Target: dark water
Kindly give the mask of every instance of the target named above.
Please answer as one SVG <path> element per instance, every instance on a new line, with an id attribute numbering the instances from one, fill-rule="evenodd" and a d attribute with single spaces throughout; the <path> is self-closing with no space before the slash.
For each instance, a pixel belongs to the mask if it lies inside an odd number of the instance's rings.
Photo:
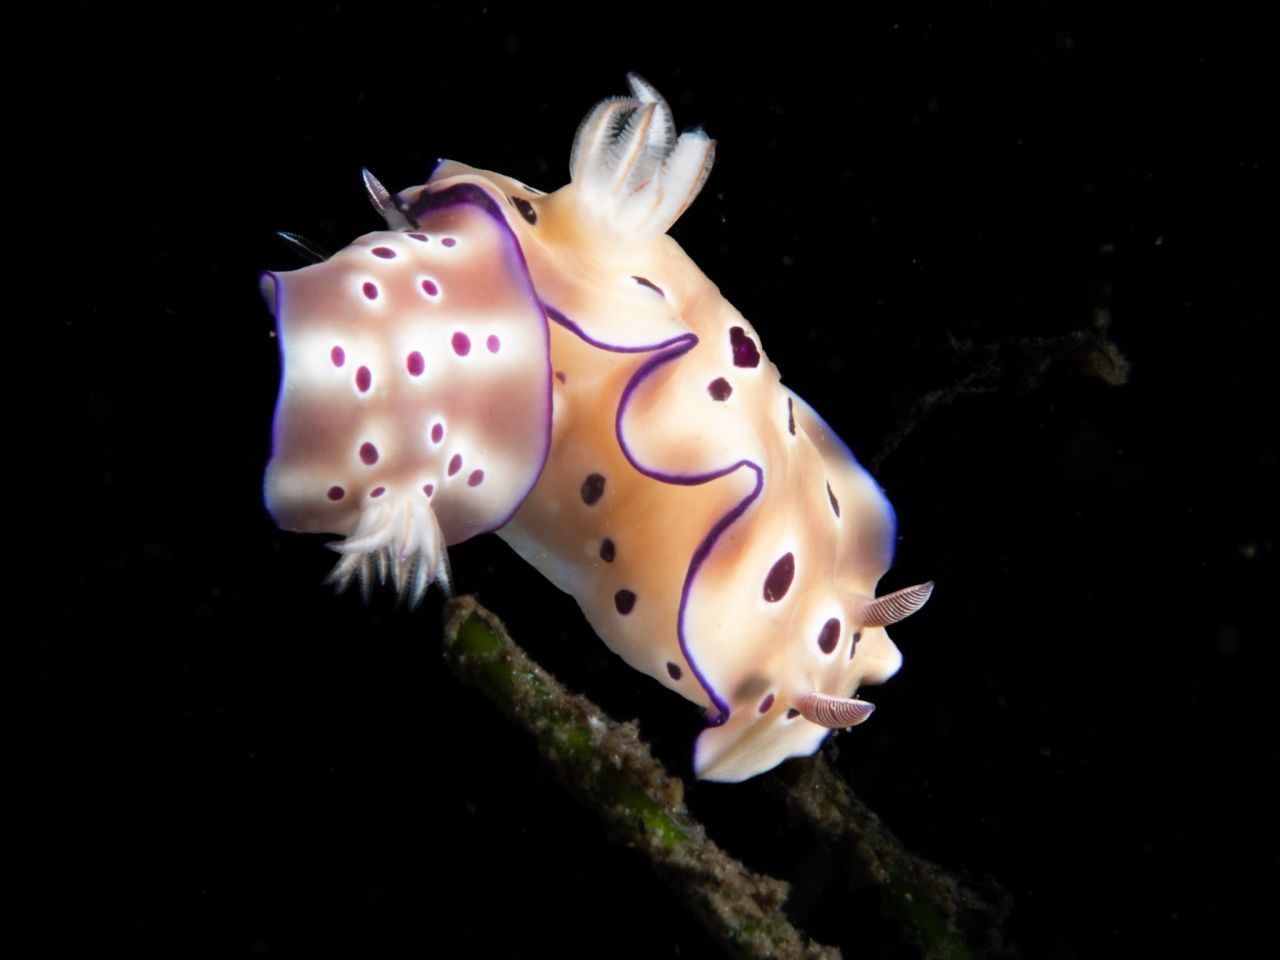
<path id="1" fill-rule="evenodd" d="M 675 235 L 755 327 L 784 376 L 868 461 L 910 426 L 876 473 L 899 511 L 901 542 L 886 588 L 936 578 L 929 608 L 895 631 L 906 668 L 877 691 L 873 722 L 834 741 L 837 767 L 910 849 L 951 869 L 998 880 L 1015 899 L 1008 933 L 1026 957 L 1238 955 L 1278 877 L 1268 788 L 1278 760 L 1268 702 L 1275 635 L 1261 610 L 1276 588 L 1274 353 L 1276 235 L 1261 198 L 1276 178 L 1275 107 L 1260 19 L 1251 5 L 1179 6 L 1140 24 L 1081 17 L 1057 5 L 989 5 L 963 15 L 892 3 L 844 19 L 787 10 L 696 26 L 638 10 L 587 43 L 533 13 L 326 10 L 205 20 L 76 18 L 53 29 L 74 95 L 37 94 L 33 138 L 43 216 L 60 228 L 42 314 L 9 322 L 48 331 L 62 467 L 15 496 L 49 550 L 36 625 L 13 630 L 24 657 L 9 756 L 35 858 L 24 869 L 37 954 L 69 939 L 161 957 L 452 956 L 715 956 L 715 948 L 639 856 L 618 847 L 554 782 L 523 737 L 443 669 L 436 597 L 414 616 L 320 587 L 332 557 L 317 541 L 276 532 L 259 503 L 278 363 L 256 272 L 296 265 L 272 232 L 293 229 L 332 250 L 378 225 L 357 179 L 365 164 L 393 189 L 422 181 L 439 155 L 510 174 L 545 189 L 561 185 L 577 120 L 637 69 L 670 98 L 680 125 L 702 124 L 721 143 L 715 173 Z M 621 718 L 636 717 L 671 770 L 686 774 L 697 713 L 605 651 L 567 599 L 491 537 L 453 551 L 460 589 L 477 592 L 550 670 Z M 731 853 L 794 885 L 793 919 L 852 958 L 914 955 L 760 780 L 737 786 L 689 784 L 690 805 Z M 1132 366 L 1127 386 L 1090 378 L 1059 344 L 1101 315 Z M 969 377 L 980 387 L 918 417 L 917 399 Z M 41 399 L 13 408 L 21 423 Z"/>

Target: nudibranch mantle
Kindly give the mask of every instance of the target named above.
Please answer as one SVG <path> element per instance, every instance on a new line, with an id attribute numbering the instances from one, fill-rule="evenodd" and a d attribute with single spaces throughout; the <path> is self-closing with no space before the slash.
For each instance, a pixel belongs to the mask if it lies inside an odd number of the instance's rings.
<path id="1" fill-rule="evenodd" d="M 697 739 L 693 767 L 700 778 L 737 782 L 817 749 L 830 730 L 863 722 L 873 707 L 853 694 L 896 673 L 902 658 L 884 628 L 922 606 L 932 583 L 874 598 L 892 557 L 896 518 L 880 488 L 818 414 L 784 385 L 753 328 L 666 233 L 706 182 L 716 146 L 700 129 L 676 134 L 668 104 L 646 82 L 631 75 L 631 96 L 605 100 L 586 117 L 574 141 L 570 185 L 546 195 L 510 178 L 444 160 L 426 184 L 391 195 L 366 174 L 371 196 L 390 226 L 305 269 L 263 276 L 279 327 L 284 371 L 266 487 L 268 508 L 285 529 L 341 534 L 338 584 L 387 573 L 416 603 L 432 579 L 448 587 L 447 545 L 493 530 L 560 588 L 574 596 L 601 639 L 628 663 L 706 709 L 710 724 Z"/>

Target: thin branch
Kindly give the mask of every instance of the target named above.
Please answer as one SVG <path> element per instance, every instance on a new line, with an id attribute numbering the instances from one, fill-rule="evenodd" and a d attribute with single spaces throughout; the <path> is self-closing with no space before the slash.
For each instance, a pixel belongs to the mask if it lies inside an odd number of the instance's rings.
<path id="1" fill-rule="evenodd" d="M 617 723 L 584 697 L 570 693 L 513 642 L 500 620 L 468 595 L 450 600 L 445 609 L 445 658 L 451 669 L 464 681 L 484 693 L 507 717 L 534 735 L 538 748 L 570 791 L 584 804 L 597 812 L 623 842 L 643 852 L 657 870 L 733 957 L 781 960 L 839 960 L 838 949 L 812 943 L 788 921 L 782 907 L 790 890 L 787 883 L 754 873 L 716 847 L 684 805 L 682 781 L 667 774 L 640 739 L 634 723 Z"/>
<path id="2" fill-rule="evenodd" d="M 914 943 L 928 959 L 955 960 L 1010 955 L 1001 930 L 1011 908 L 1011 898 L 990 881 L 982 892 L 961 883 L 953 875 L 907 851 L 870 808 L 857 799 L 848 785 L 832 767 L 823 753 L 803 761 L 782 766 L 774 779 L 793 814 L 806 822 L 838 857 L 846 870 L 851 888 L 874 887 L 886 912 L 900 920 L 907 940 Z"/>

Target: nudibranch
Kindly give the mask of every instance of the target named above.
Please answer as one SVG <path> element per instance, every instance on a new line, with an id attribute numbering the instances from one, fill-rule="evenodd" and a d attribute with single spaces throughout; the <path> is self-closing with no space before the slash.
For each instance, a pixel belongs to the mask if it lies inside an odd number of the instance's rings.
<path id="1" fill-rule="evenodd" d="M 414 604 L 434 580 L 449 589 L 448 545 L 493 530 L 557 586 L 573 595 L 601 639 L 627 662 L 705 709 L 710 723 L 695 742 L 694 769 L 699 778 L 737 782 L 817 749 L 830 730 L 862 723 L 874 708 L 854 692 L 895 674 L 902 657 L 884 629 L 926 602 L 932 582 L 874 597 L 892 556 L 896 520 L 884 493 L 822 418 L 782 383 L 756 332 L 666 233 L 708 178 L 716 143 L 699 129 L 677 134 L 668 104 L 649 84 L 632 74 L 630 96 L 604 100 L 586 116 L 573 143 L 570 184 L 547 195 L 505 176 L 442 160 L 427 183 L 392 195 L 366 172 L 366 187 L 387 225 L 312 267 L 263 275 L 263 290 L 277 318 L 283 373 L 265 489 L 268 508 L 283 529 L 340 534 L 337 584 L 389 577 Z"/>

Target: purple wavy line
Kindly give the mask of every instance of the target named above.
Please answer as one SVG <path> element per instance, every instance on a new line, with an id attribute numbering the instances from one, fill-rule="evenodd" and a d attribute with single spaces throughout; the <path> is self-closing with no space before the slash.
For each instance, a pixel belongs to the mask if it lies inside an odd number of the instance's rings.
<path id="1" fill-rule="evenodd" d="M 263 271 L 259 276 L 259 286 L 266 277 L 272 278 L 273 287 L 272 320 L 277 348 L 280 376 L 273 413 L 269 449 L 268 465 L 276 458 L 283 419 L 282 409 L 284 401 L 286 383 L 285 344 L 281 318 L 283 314 L 283 285 L 278 274 L 273 271 Z M 264 508 L 276 527 L 283 527 L 279 520 L 271 510 L 267 493 L 267 476 L 264 471 L 262 493 L 262 500 Z"/>
<path id="2" fill-rule="evenodd" d="M 716 522 L 694 551 L 689 563 L 682 587 L 677 629 L 679 646 L 695 677 L 707 694 L 719 714 L 709 721 L 714 727 L 723 724 L 730 717 L 731 707 L 711 684 L 690 652 L 685 629 L 685 617 L 694 578 L 726 529 L 741 516 L 760 495 L 764 484 L 764 470 L 754 461 L 744 459 L 725 467 L 700 474 L 668 473 L 648 468 L 640 462 L 630 449 L 623 434 L 623 422 L 628 404 L 641 383 L 661 366 L 674 360 L 691 350 L 699 341 L 695 333 L 685 333 L 651 346 L 625 347 L 609 344 L 591 337 L 578 324 L 550 305 L 544 305 L 550 318 L 589 344 L 600 349 L 623 353 L 660 351 L 644 363 L 632 376 L 624 389 L 615 416 L 615 433 L 621 450 L 631 465 L 644 476 L 673 485 L 699 485 L 728 475 L 744 467 L 755 472 L 755 487 Z"/>
<path id="3" fill-rule="evenodd" d="M 643 353 L 665 348 L 693 338 L 690 347 L 698 342 L 696 335 L 689 333 L 679 334 L 669 339 L 655 344 L 634 346 L 622 346 L 605 342 L 590 336 L 579 324 L 551 305 L 543 302 L 544 310 L 549 318 L 568 330 L 588 344 L 602 350 L 619 353 Z"/>

